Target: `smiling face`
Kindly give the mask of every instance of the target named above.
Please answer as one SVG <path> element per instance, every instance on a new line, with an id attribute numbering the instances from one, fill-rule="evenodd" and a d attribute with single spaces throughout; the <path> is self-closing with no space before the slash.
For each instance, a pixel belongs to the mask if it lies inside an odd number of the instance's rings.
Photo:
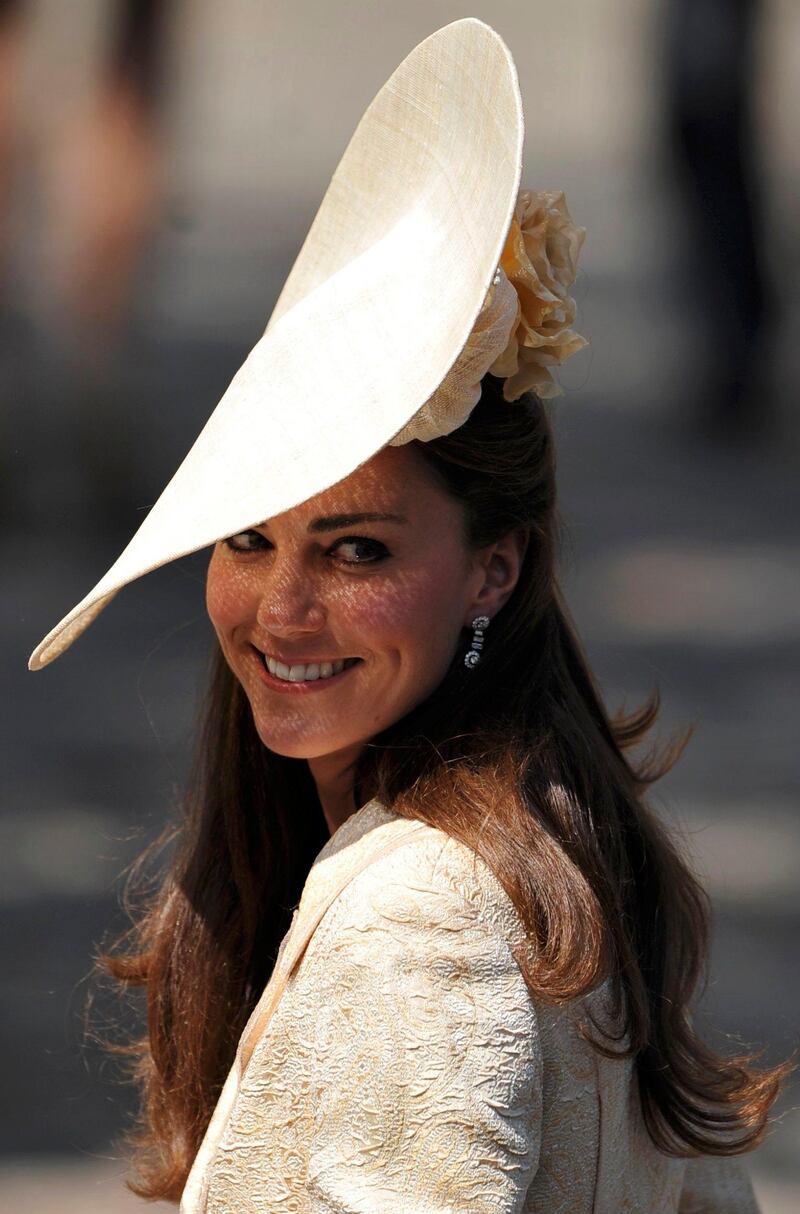
<path id="1" fill-rule="evenodd" d="M 207 576 L 207 608 L 226 660 L 249 698 L 257 731 L 264 745 L 283 756 L 308 759 L 355 751 L 426 698 L 441 681 L 460 643 L 460 632 L 476 615 L 493 610 L 483 590 L 487 574 L 479 557 L 468 550 L 464 535 L 464 507 L 442 488 L 427 462 L 412 446 L 387 447 L 336 486 L 253 529 L 216 544 Z M 357 659 L 329 680 L 327 665 L 345 659 Z M 273 668 L 282 679 L 269 671 L 265 656 L 284 664 Z M 353 515 L 374 516 L 354 521 Z"/>

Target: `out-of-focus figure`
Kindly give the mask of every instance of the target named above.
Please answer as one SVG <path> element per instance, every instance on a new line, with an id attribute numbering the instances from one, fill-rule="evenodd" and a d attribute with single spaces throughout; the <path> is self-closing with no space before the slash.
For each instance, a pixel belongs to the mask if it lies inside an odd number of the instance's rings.
<path id="1" fill-rule="evenodd" d="M 157 107 L 161 82 L 161 30 L 168 5 L 162 0 L 125 0 L 117 6 L 108 57 L 98 91 L 62 145 L 55 177 L 57 212 L 68 235 L 71 248 L 65 266 L 65 296 L 71 321 L 87 337 L 113 336 L 124 317 L 142 244 L 153 220 L 157 199 Z"/>
<path id="2" fill-rule="evenodd" d="M 107 60 L 98 91 L 63 142 L 52 181 L 54 212 L 64 226 L 66 256 L 62 267 L 64 315 L 77 366 L 73 379 L 76 395 L 75 420 L 79 422 L 81 475 L 88 499 L 94 497 L 103 504 L 102 514 L 109 527 L 124 526 L 135 507 L 136 461 L 126 439 L 125 411 L 110 399 L 118 389 L 115 356 L 133 295 L 140 258 L 157 213 L 159 197 L 157 117 L 162 79 L 161 32 L 169 4 L 163 0 L 125 0 L 117 5 Z M 107 420 L 110 409 L 118 411 L 116 441 L 109 446 Z"/>
<path id="3" fill-rule="evenodd" d="M 78 330 L 82 324 L 92 331 L 94 345 L 99 327 L 112 334 L 123 318 L 140 249 L 154 217 L 159 193 L 157 181 L 158 142 L 157 115 L 163 76 L 163 31 L 170 8 L 169 0 L 120 0 L 111 11 L 107 51 L 96 91 L 71 117 L 52 163 L 43 173 L 49 187 L 52 221 L 60 228 L 60 242 L 65 249 L 62 288 L 66 315 Z M 0 222 L 5 243 L 7 218 L 20 139 L 19 86 L 20 68 L 28 35 L 33 33 L 25 0 L 0 0 Z M 51 101 L 55 111 L 66 102 L 56 92 Z"/>
<path id="4" fill-rule="evenodd" d="M 8 216 L 17 144 L 18 126 L 17 101 L 24 30 L 21 18 L 22 0 L 0 0 L 0 292 L 2 290 L 7 269 L 8 243 Z"/>
<path id="5" fill-rule="evenodd" d="M 755 49 L 760 0 L 669 0 L 665 7 L 667 35 L 667 128 L 675 163 L 677 183 L 686 213 L 690 247 L 686 273 L 691 277 L 692 296 L 699 301 L 706 338 L 700 397 L 695 404 L 701 429 L 717 439 L 751 439 L 766 431 L 773 420 L 766 340 L 772 328 L 776 305 L 763 255 L 764 236 L 754 111 Z"/>
<path id="6" fill-rule="evenodd" d="M 65 108 L 57 142 L 35 149 L 41 163 L 31 179 L 42 198 L 40 225 L 50 254 L 43 267 L 51 343 L 63 361 L 56 399 L 44 402 L 50 445 L 61 429 L 70 435 L 69 446 L 59 453 L 59 463 L 74 465 L 73 483 L 104 507 L 100 514 L 112 525 L 129 522 L 134 477 L 125 437 L 124 409 L 115 405 L 116 380 L 115 360 L 133 299 L 141 257 L 157 217 L 161 191 L 159 177 L 159 108 L 164 80 L 165 25 L 172 7 L 168 0 L 121 0 L 108 9 L 101 67 L 95 87 L 76 105 L 53 89 L 52 109 Z M 9 212 L 24 140 L 18 87 L 19 67 L 28 40 L 38 33 L 25 0 L 0 0 L 0 263 L 7 268 L 11 260 Z M 109 442 L 109 413 L 119 415 L 114 441 Z"/>

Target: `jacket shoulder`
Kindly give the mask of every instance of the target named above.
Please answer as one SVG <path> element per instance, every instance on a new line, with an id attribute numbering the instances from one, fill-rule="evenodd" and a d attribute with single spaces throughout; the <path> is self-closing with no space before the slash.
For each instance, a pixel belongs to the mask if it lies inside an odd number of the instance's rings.
<path id="1" fill-rule="evenodd" d="M 359 839 L 360 865 L 329 908 L 334 917 L 366 921 L 372 914 L 398 910 L 408 916 L 430 916 L 459 908 L 464 915 L 504 938 L 509 947 L 525 945 L 526 933 L 513 901 L 488 863 L 464 842 L 429 824 L 415 819 L 412 831 L 408 832 L 409 820 L 395 815 L 385 817 L 381 840 Z M 397 836 L 397 846 L 387 850 L 384 844 L 393 834 Z"/>

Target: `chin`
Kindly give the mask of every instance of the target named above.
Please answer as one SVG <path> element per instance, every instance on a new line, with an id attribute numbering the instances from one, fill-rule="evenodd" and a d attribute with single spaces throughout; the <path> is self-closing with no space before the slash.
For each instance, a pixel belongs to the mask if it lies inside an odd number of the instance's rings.
<path id="1" fill-rule="evenodd" d="M 356 739 L 349 740 L 340 738 L 300 737 L 291 737 L 283 736 L 272 728 L 260 728 L 256 722 L 256 730 L 262 743 L 268 750 L 288 758 L 309 760 L 322 757 L 356 744 Z"/>

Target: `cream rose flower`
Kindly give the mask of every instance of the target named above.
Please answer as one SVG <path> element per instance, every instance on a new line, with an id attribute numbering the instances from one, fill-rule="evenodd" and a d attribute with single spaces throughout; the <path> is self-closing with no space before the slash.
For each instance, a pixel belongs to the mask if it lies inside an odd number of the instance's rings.
<path id="1" fill-rule="evenodd" d="M 516 319 L 506 348 L 489 369 L 491 373 L 504 379 L 504 397 L 511 402 L 531 388 L 543 399 L 559 395 L 563 392 L 550 370 L 588 344 L 586 339 L 572 330 L 577 305 L 567 290 L 576 277 L 578 255 L 587 232 L 573 223 L 566 204 L 564 192 L 535 192 L 521 190 L 499 266 L 516 290 L 518 301 Z"/>

